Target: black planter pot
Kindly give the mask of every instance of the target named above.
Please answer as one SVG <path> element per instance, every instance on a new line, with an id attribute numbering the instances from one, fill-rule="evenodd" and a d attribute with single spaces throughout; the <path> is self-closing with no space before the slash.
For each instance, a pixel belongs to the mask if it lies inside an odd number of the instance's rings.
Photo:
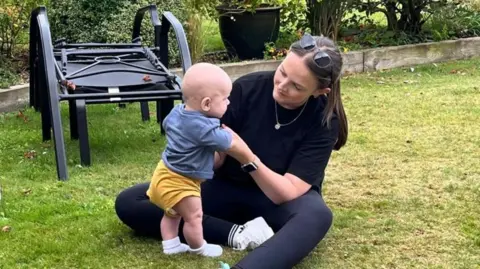
<path id="1" fill-rule="evenodd" d="M 280 11 L 281 7 L 265 7 L 257 8 L 254 13 L 249 12 L 238 9 L 227 8 L 220 6 L 216 8 L 220 15 L 219 22 L 219 27 L 222 40 L 228 52 L 231 56 L 237 56 L 240 60 L 255 59 L 262 59 L 264 55 L 265 43 L 277 41 L 280 27 Z"/>

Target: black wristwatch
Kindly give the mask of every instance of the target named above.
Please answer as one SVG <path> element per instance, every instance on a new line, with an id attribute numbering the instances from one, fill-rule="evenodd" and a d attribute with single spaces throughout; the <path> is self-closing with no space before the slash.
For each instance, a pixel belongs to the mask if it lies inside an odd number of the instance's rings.
<path id="1" fill-rule="evenodd" d="M 251 162 L 241 165 L 241 169 L 245 172 L 249 173 L 258 169 L 258 167 L 256 163 L 255 164 L 256 157 L 255 160 Z"/>

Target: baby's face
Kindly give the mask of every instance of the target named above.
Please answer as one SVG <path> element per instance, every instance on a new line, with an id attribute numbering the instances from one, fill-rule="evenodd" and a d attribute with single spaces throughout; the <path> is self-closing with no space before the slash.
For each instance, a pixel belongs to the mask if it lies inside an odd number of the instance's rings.
<path id="1" fill-rule="evenodd" d="M 228 97 L 230 96 L 231 89 L 231 85 L 229 86 L 225 85 L 225 87 L 217 88 L 216 86 L 214 92 L 213 90 L 210 99 L 211 97 L 210 109 L 204 113 L 211 117 L 220 118 L 224 115 L 230 102 L 229 101 Z"/>

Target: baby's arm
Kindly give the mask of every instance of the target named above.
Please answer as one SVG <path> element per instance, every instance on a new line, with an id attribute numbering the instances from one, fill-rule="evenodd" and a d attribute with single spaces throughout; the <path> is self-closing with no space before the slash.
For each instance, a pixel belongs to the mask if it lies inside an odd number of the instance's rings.
<path id="1" fill-rule="evenodd" d="M 199 143 L 205 146 L 211 147 L 214 151 L 214 162 L 213 169 L 215 170 L 222 166 L 224 162 L 227 155 L 225 151 L 231 147 L 232 143 L 232 134 L 227 130 L 221 127 L 215 126 L 208 126 L 200 132 L 199 139 Z"/>

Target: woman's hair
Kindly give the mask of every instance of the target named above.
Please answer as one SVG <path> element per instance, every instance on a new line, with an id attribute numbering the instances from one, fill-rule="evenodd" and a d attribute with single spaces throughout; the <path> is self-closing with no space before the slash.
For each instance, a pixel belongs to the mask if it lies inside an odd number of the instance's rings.
<path id="1" fill-rule="evenodd" d="M 348 124 L 341 97 L 340 77 L 342 72 L 343 60 L 340 52 L 338 48 L 332 40 L 323 36 L 316 36 L 314 37 L 317 48 L 310 50 L 303 49 L 299 41 L 293 43 L 290 50 L 297 55 L 303 57 L 308 54 L 311 56 L 304 57 L 307 66 L 318 79 L 320 88 L 331 88 L 331 91 L 327 95 L 328 102 L 324 112 L 323 123 L 330 127 L 331 120 L 334 112 L 338 118 L 340 127 L 339 132 L 339 136 L 334 147 L 335 150 L 339 150 L 346 143 L 348 134 Z M 332 63 L 327 67 L 319 67 L 314 60 L 315 53 L 321 51 L 320 50 L 325 52 L 330 56 Z"/>

